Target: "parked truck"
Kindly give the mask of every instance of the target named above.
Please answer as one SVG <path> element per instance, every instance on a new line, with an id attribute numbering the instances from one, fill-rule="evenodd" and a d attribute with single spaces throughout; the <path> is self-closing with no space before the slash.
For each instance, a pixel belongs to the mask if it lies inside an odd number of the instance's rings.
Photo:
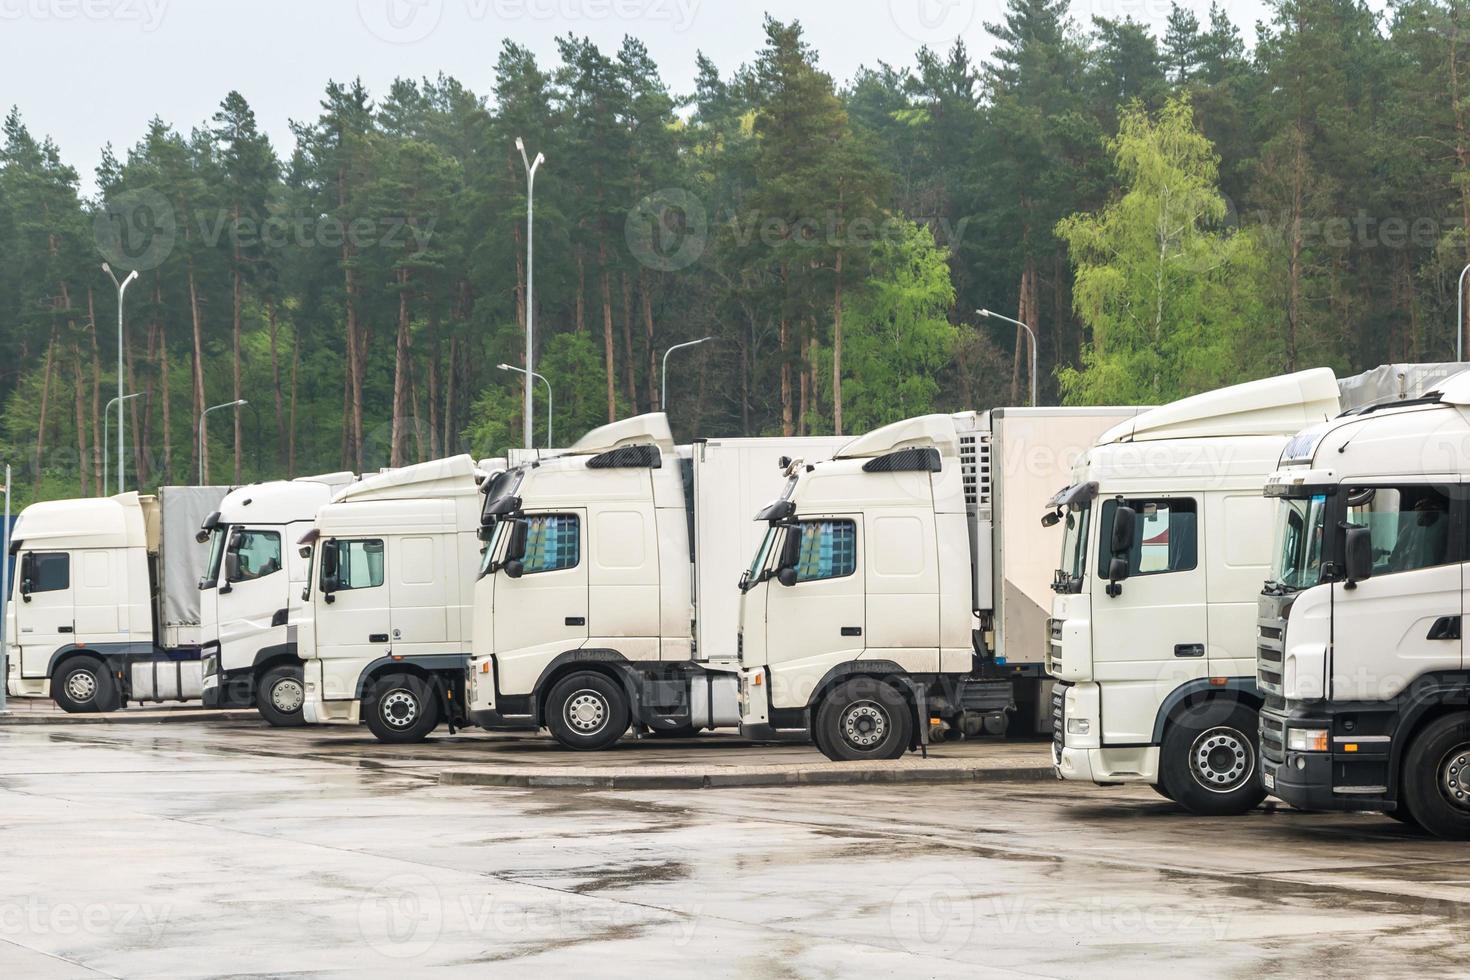
<path id="1" fill-rule="evenodd" d="M 1266 792 L 1304 810 L 1379 810 L 1445 838 L 1470 840 L 1470 673 L 1463 638 L 1470 515 L 1470 373 L 1461 373 L 1418 397 L 1388 400 L 1304 429 L 1287 444 L 1265 489 L 1276 505 L 1272 569 L 1259 603 L 1257 674 L 1265 698 L 1259 732 Z"/>
<path id="2" fill-rule="evenodd" d="M 1254 677 L 1256 600 L 1269 567 L 1271 507 L 1259 490 L 1290 438 L 1303 427 L 1338 415 L 1339 383 L 1327 368 L 1226 387 L 1154 409 L 1110 428 L 1077 463 L 1068 485 L 1047 502 L 1044 520 L 1063 529 L 1047 643 L 1047 672 L 1059 681 L 1052 696 L 1053 762 L 1059 778 L 1105 784 L 1144 783 L 1194 813 L 1219 815 L 1245 812 L 1263 800 L 1256 732 L 1261 699 Z"/>
<path id="3" fill-rule="evenodd" d="M 129 492 L 110 497 L 39 502 L 24 508 L 16 523 L 9 547 L 17 559 L 12 601 L 7 604 L 8 695 L 50 697 L 67 712 L 110 711 L 132 702 L 181 701 L 200 698 L 202 633 L 199 580 L 208 561 L 208 550 L 195 536 L 206 516 L 217 510 L 228 489 L 221 487 L 162 487 L 156 496 Z"/>
<path id="4" fill-rule="evenodd" d="M 1043 671 L 1052 569 L 1063 529 L 1040 527 L 1035 512 L 1103 431 L 1142 411 L 1134 408 L 1010 409 L 910 418 L 848 442 L 831 460 L 789 466 L 785 488 L 757 517 L 767 529 L 743 582 L 739 633 L 741 729 L 751 735 L 806 734 L 832 760 L 894 758 L 940 734 L 1038 730 L 1046 722 L 1049 682 Z"/>
<path id="5" fill-rule="evenodd" d="M 342 472 L 248 485 L 231 491 L 203 522 L 195 537 L 208 545 L 208 560 L 199 582 L 202 638 L 202 699 L 206 708 L 256 707 L 264 719 L 276 726 L 301 725 L 304 688 L 302 666 L 290 620 L 307 580 L 308 560 L 300 555 L 295 541 L 310 529 L 319 509 L 343 488 L 357 480 L 352 473 Z"/>

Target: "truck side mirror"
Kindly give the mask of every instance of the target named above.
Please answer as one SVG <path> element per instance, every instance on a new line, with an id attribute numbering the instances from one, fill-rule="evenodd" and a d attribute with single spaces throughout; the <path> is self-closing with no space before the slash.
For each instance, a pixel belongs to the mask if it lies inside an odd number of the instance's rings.
<path id="1" fill-rule="evenodd" d="M 505 554 L 501 565 L 509 578 L 518 579 L 524 574 L 524 562 L 528 541 L 528 521 L 521 519 L 513 520 L 509 530 Z"/>
<path id="2" fill-rule="evenodd" d="M 240 558 L 238 552 L 228 552 L 225 557 L 225 575 L 227 583 L 237 582 L 240 578 Z"/>
<path id="3" fill-rule="evenodd" d="M 784 538 L 775 576 L 778 582 L 785 587 L 791 587 L 798 583 L 797 567 L 799 563 L 803 531 L 799 524 L 793 524 L 788 527 Z"/>
<path id="4" fill-rule="evenodd" d="M 1109 582 L 1105 591 L 1109 597 L 1115 598 L 1122 594 L 1120 583 L 1129 577 L 1131 569 L 1129 557 L 1133 547 L 1136 528 L 1137 513 L 1133 508 L 1120 503 L 1116 508 L 1110 534 L 1110 561 L 1108 567 Z"/>
<path id="5" fill-rule="evenodd" d="M 27 552 L 22 559 L 19 586 L 20 593 L 24 602 L 30 602 L 33 589 L 34 573 L 34 555 Z"/>
<path id="6" fill-rule="evenodd" d="M 1348 526 L 1345 531 L 1344 548 L 1345 589 L 1354 589 L 1357 582 L 1371 578 L 1373 571 L 1373 556 L 1370 528 L 1358 526 Z"/>

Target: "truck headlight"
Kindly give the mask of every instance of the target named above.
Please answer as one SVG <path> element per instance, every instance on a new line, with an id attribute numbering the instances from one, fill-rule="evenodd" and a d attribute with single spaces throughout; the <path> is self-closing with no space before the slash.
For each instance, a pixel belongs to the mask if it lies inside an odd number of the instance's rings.
<path id="1" fill-rule="evenodd" d="M 1292 728 L 1287 731 L 1287 746 L 1289 750 L 1299 752 L 1326 752 L 1329 748 L 1329 731 L 1325 729 Z"/>
<path id="2" fill-rule="evenodd" d="M 1078 735 L 1090 735 L 1090 719 L 1082 718 L 1067 718 L 1067 730 L 1069 734 Z"/>

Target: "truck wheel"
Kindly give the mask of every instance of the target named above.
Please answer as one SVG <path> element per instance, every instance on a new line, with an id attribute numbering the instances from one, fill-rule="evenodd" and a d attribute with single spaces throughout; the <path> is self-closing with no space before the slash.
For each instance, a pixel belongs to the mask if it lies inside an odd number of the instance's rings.
<path id="1" fill-rule="evenodd" d="M 1416 737 L 1406 753 L 1403 796 L 1411 814 L 1425 830 L 1441 838 L 1453 840 L 1470 840 L 1470 713 L 1461 713 L 1435 720 Z"/>
<path id="2" fill-rule="evenodd" d="M 607 748 L 620 739 L 631 723 L 631 713 L 626 694 L 621 684 L 600 673 L 587 671 L 570 674 L 556 683 L 548 696 L 546 707 L 546 724 L 554 738 L 566 748 L 582 751 L 592 751 Z"/>
<path id="3" fill-rule="evenodd" d="M 1155 783 L 1150 786 L 1158 795 L 1171 802 L 1176 802 L 1166 787 L 1161 783 Z"/>
<path id="4" fill-rule="evenodd" d="M 116 682 L 109 669 L 96 658 L 83 656 L 68 660 L 52 681 L 52 692 L 54 700 L 63 711 L 70 713 L 89 713 L 113 711 L 121 707 Z"/>
<path id="5" fill-rule="evenodd" d="M 1216 701 L 1192 710 L 1170 727 L 1164 739 L 1161 756 L 1161 781 L 1164 792 L 1192 814 L 1208 816 L 1231 816 L 1243 814 L 1258 806 L 1266 796 L 1259 772 L 1258 715 L 1246 706 L 1235 702 Z"/>
<path id="6" fill-rule="evenodd" d="M 816 744 L 826 757 L 834 761 L 888 760 L 901 758 L 908 749 L 912 737 L 913 721 L 908 703 L 891 684 L 868 678 L 859 678 L 844 682 L 824 698 L 816 714 Z"/>
<path id="7" fill-rule="evenodd" d="M 296 727 L 304 724 L 302 709 L 304 701 L 304 674 L 302 666 L 284 664 L 269 668 L 256 684 L 255 700 L 258 711 L 269 724 L 276 727 Z"/>
<path id="8" fill-rule="evenodd" d="M 438 726 L 440 712 L 439 705 L 430 684 L 419 676 L 397 672 L 374 680 L 371 691 L 364 703 L 363 710 L 368 727 L 379 741 L 397 744 L 421 742 Z"/>

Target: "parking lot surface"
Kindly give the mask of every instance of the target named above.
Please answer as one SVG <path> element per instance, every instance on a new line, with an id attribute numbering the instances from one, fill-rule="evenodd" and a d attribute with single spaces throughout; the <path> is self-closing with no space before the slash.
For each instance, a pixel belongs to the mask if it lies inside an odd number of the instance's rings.
<path id="1" fill-rule="evenodd" d="M 1317 975 L 1463 975 L 1470 942 L 1470 852 L 1373 815 L 1313 815 L 1265 808 L 1242 819 L 1205 820 L 1188 816 L 1150 791 L 1027 781 L 632 790 L 448 785 L 440 774 L 509 758 L 544 767 L 588 765 L 544 740 L 470 735 L 389 749 L 350 729 L 271 730 L 247 721 L 180 721 L 156 725 L 26 725 L 0 729 L 0 977 L 132 977 L 233 975 L 654 976 L 1014 976 L 1081 977 Z M 681 759 L 724 752 L 753 764 L 815 752 L 806 746 L 745 747 L 718 739 L 698 745 L 633 743 L 598 758 L 597 765 L 687 765 Z M 933 748 L 934 760 L 976 753 L 1030 757 L 1045 746 L 974 743 Z"/>

